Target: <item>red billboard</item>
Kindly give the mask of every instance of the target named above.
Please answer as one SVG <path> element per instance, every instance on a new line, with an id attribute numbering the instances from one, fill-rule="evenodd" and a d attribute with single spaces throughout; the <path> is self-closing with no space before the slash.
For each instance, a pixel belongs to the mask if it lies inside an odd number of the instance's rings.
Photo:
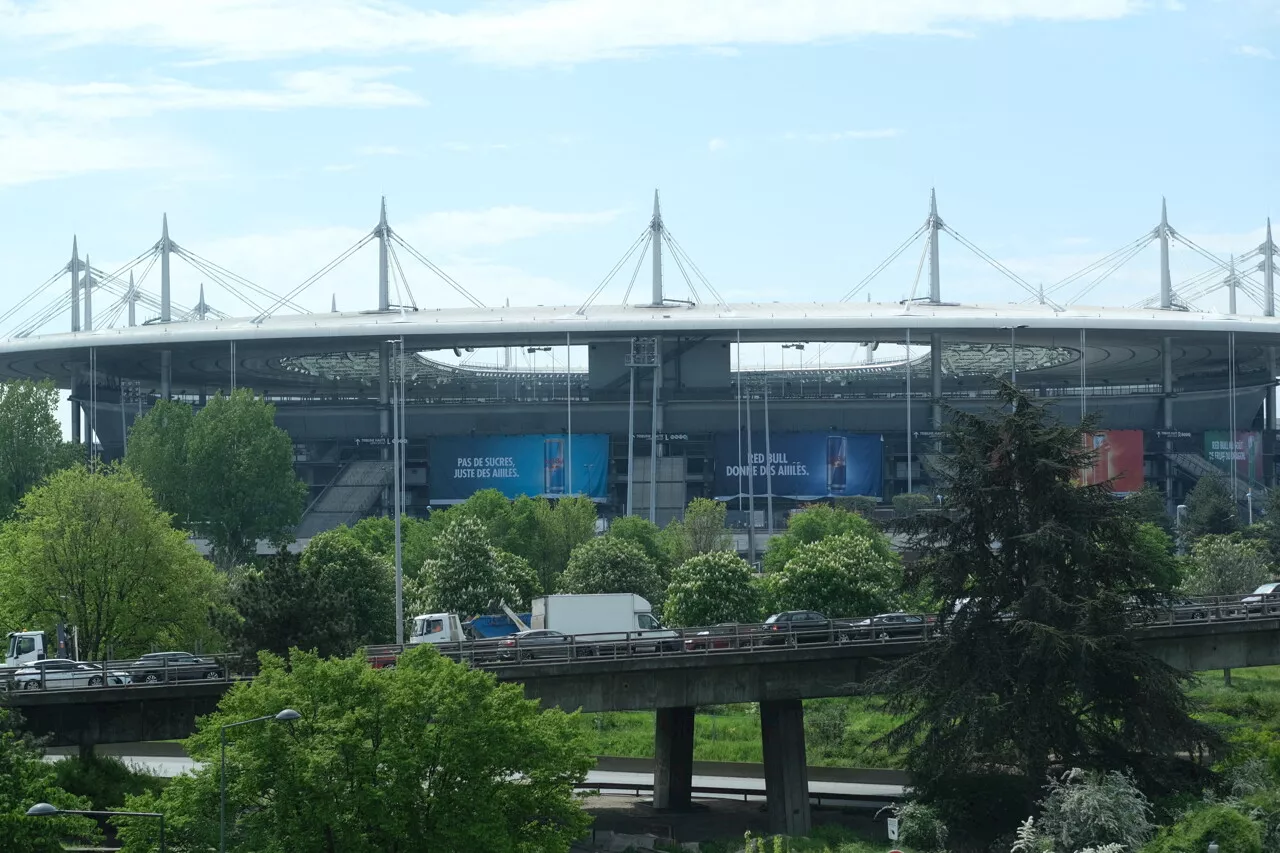
<path id="1" fill-rule="evenodd" d="M 1114 491 L 1121 494 L 1139 491 L 1144 485 L 1144 451 L 1143 432 L 1139 430 L 1110 430 L 1083 435 L 1085 447 L 1094 451 L 1095 459 L 1093 465 L 1081 472 L 1081 482 L 1085 485 L 1099 484 L 1111 481 Z"/>

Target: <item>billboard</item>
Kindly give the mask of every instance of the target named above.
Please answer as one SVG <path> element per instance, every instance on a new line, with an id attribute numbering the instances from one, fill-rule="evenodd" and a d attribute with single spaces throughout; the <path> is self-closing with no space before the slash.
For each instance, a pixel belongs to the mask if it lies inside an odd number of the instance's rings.
<path id="1" fill-rule="evenodd" d="M 1205 431 L 1204 438 L 1204 456 L 1223 471 L 1233 472 L 1238 476 L 1254 482 L 1261 482 L 1263 469 L 1263 451 L 1261 434 L 1255 431 L 1236 431 L 1233 440 L 1230 432 L 1226 430 Z"/>
<path id="2" fill-rule="evenodd" d="M 1114 492 L 1124 494 L 1141 490 L 1144 482 L 1144 439 L 1142 430 L 1109 430 L 1085 434 L 1083 438 L 1086 448 L 1094 451 L 1095 459 L 1092 467 L 1080 472 L 1082 485 L 1093 485 L 1112 481 Z"/>
<path id="3" fill-rule="evenodd" d="M 496 489 L 511 499 L 523 495 L 553 498 L 573 494 L 602 500 L 606 495 L 609 437 L 604 434 L 575 434 L 570 438 L 563 434 L 529 434 L 492 436 L 446 436 L 433 439 L 430 444 L 430 503 L 435 504 L 453 504 L 462 502 L 477 490 Z"/>
<path id="4" fill-rule="evenodd" d="M 716 434 L 714 445 L 715 472 L 713 484 L 714 494 L 719 501 L 746 496 L 750 488 L 749 477 L 754 477 L 755 495 L 767 495 L 770 477 L 774 496 L 805 500 L 854 495 L 878 496 L 882 495 L 883 436 L 838 432 L 776 432 L 769 435 L 767 460 L 765 433 L 753 433 L 751 439 L 752 460 L 747 461 L 747 437 L 732 432 Z"/>

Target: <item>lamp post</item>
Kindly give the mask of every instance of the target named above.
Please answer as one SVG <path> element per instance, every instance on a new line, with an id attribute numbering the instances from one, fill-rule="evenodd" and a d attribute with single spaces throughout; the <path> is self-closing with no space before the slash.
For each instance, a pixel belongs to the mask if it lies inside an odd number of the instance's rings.
<path id="1" fill-rule="evenodd" d="M 226 848 L 225 841 L 226 772 L 225 774 L 226 760 L 227 730 L 236 727 L 271 720 L 283 722 L 291 722 L 301 718 L 301 714 L 295 710 L 287 708 L 273 715 L 267 715 L 225 725 L 220 727 L 220 800 L 219 823 L 219 853 L 225 853 Z"/>
<path id="2" fill-rule="evenodd" d="M 159 822 L 159 853 L 166 853 L 164 814 L 154 812 L 112 811 L 78 810 L 68 810 L 60 809 L 48 803 L 41 802 L 30 807 L 26 812 L 27 817 L 50 817 L 62 815 L 67 815 L 93 817 L 140 817 L 157 818 Z"/>
<path id="3" fill-rule="evenodd" d="M 1016 387 L 1016 330 L 1028 328 L 1028 324 L 1018 324 L 1020 325 L 1001 327 L 1002 330 L 1006 330 L 1010 332 L 1010 343 L 1011 351 L 1010 355 L 1011 375 L 1011 384 Z"/>

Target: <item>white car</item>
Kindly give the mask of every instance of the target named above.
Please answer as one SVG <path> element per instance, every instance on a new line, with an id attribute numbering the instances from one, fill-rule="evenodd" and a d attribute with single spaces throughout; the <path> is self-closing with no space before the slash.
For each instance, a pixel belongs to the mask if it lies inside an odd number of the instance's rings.
<path id="1" fill-rule="evenodd" d="M 64 659 L 47 659 L 34 662 L 18 670 L 14 676 L 15 685 L 23 690 L 80 688 L 101 686 L 103 682 L 103 667 L 99 665 Z M 126 685 L 131 683 L 131 676 L 125 672 L 112 671 L 107 674 L 107 683 L 111 685 Z"/>
<path id="2" fill-rule="evenodd" d="M 1270 582 L 1259 586 L 1252 594 L 1242 597 L 1241 602 L 1252 612 L 1265 612 L 1269 614 L 1280 612 L 1280 582 Z"/>

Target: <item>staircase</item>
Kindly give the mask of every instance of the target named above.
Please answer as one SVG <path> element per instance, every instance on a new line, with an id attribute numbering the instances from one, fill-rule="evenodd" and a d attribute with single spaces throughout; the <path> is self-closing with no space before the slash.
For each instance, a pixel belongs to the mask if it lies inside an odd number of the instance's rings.
<path id="1" fill-rule="evenodd" d="M 393 477 L 392 463 L 380 460 L 359 460 L 348 463 L 305 511 L 297 532 L 297 539 L 307 539 L 343 524 L 352 524 L 362 518 L 377 501 Z"/>
<path id="2" fill-rule="evenodd" d="M 1248 493 L 1252 490 L 1254 502 L 1260 506 L 1267 490 L 1263 484 L 1251 481 L 1232 472 L 1224 470 L 1198 454 L 1186 453 L 1173 453 L 1170 457 L 1176 467 L 1196 479 L 1208 475 L 1217 475 L 1223 478 L 1228 491 L 1232 491 L 1234 482 L 1234 490 L 1239 502 L 1244 503 Z"/>

